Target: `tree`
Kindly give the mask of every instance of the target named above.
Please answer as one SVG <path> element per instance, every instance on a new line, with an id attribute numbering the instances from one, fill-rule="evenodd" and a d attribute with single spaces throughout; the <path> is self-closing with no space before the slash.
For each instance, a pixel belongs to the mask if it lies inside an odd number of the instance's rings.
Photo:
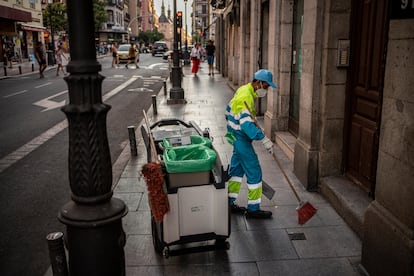
<path id="1" fill-rule="evenodd" d="M 156 41 L 162 40 L 164 38 L 164 34 L 160 33 L 156 30 L 152 31 L 150 31 L 140 32 L 138 36 L 138 42 L 139 40 L 141 44 L 144 43 L 145 43 L 145 45 L 153 44 Z"/>
<path id="2" fill-rule="evenodd" d="M 54 29 L 54 32 L 65 31 L 67 30 L 67 16 L 66 7 L 64 4 L 60 3 L 52 3 L 48 5 L 47 5 L 44 11 L 43 12 L 43 24 Z"/>
<path id="3" fill-rule="evenodd" d="M 43 22 L 44 26 L 51 27 L 54 29 L 54 32 L 67 31 L 68 22 L 67 17 L 66 5 L 61 3 L 52 3 L 47 5 L 47 6 L 43 12 Z M 95 25 L 95 31 L 99 30 L 101 25 L 108 21 L 108 16 L 106 10 L 105 11 L 106 2 L 102 0 L 93 0 L 94 19 Z"/>
<path id="4" fill-rule="evenodd" d="M 93 0 L 94 17 L 95 25 L 95 31 L 98 31 L 103 23 L 107 22 L 108 20 L 108 15 L 105 9 L 106 3 L 106 1 L 100 0 Z"/>

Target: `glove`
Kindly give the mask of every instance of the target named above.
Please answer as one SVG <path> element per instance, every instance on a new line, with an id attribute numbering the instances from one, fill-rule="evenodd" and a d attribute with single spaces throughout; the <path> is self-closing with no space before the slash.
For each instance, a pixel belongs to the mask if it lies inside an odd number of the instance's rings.
<path id="1" fill-rule="evenodd" d="M 269 138 L 265 137 L 262 141 L 263 144 L 265 148 L 268 152 L 272 154 L 273 152 L 273 143 Z"/>

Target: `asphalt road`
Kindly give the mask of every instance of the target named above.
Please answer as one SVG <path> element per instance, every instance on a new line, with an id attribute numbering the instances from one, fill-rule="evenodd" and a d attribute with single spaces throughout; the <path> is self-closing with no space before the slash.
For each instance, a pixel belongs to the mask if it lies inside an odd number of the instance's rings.
<path id="1" fill-rule="evenodd" d="M 68 130 L 64 127 L 54 135 L 43 140 L 30 152 L 23 154 L 18 149 L 37 138 L 44 136 L 45 132 L 65 121 L 66 117 L 60 109 L 61 106 L 68 103 L 67 85 L 62 76 L 56 78 L 54 70 L 49 70 L 43 80 L 35 74 L 0 80 L 0 164 L 10 162 L 8 166 L 0 171 L 0 276 L 17 275 L 43 275 L 50 264 L 45 236 L 51 232 L 64 230 L 64 226 L 56 219 L 60 208 L 71 199 L 68 176 Z M 120 68 L 111 68 L 111 57 L 106 57 L 98 60 L 102 65 L 101 75 L 105 77 L 102 86 L 103 101 L 111 106 L 107 119 L 107 131 L 112 163 L 116 161 L 119 155 L 128 142 L 128 134 L 127 127 L 132 125 L 137 127 L 142 119 L 142 109 L 147 110 L 151 104 L 151 96 L 158 93 L 162 88 L 164 79 L 168 76 L 168 64 L 159 57 L 152 57 L 149 53 L 140 56 L 140 69 L 126 69 L 122 64 Z M 119 89 L 119 93 L 113 93 Z"/>

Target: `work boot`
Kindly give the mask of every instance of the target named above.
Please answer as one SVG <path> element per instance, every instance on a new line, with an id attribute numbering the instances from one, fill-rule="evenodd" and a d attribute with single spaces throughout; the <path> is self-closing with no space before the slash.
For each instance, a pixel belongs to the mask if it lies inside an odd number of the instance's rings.
<path id="1" fill-rule="evenodd" d="M 233 204 L 231 206 L 230 205 L 231 213 L 238 214 L 245 214 L 247 210 L 245 207 L 238 206 L 237 204 Z"/>
<path id="2" fill-rule="evenodd" d="M 254 211 L 247 211 L 245 214 L 246 218 L 254 218 L 265 219 L 273 217 L 272 216 L 272 212 L 270 211 L 259 210 L 261 209 Z"/>

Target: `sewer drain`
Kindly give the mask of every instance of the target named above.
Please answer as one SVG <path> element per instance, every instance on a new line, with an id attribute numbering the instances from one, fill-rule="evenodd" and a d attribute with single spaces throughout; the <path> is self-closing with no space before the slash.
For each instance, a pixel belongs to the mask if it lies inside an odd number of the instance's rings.
<path id="1" fill-rule="evenodd" d="M 305 233 L 288 233 L 288 235 L 291 241 L 292 240 L 306 240 L 306 238 L 304 234 Z"/>

